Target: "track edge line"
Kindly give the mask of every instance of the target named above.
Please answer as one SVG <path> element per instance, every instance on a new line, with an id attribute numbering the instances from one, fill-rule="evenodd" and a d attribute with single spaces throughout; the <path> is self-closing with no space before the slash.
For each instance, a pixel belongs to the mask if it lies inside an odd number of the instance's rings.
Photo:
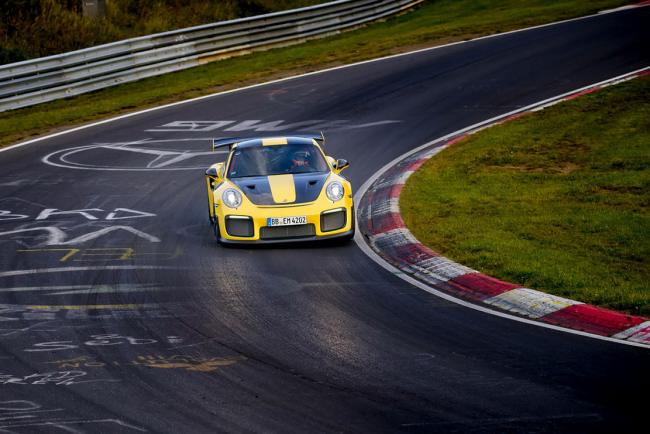
<path id="1" fill-rule="evenodd" d="M 414 276 L 426 274 L 426 270 L 417 271 L 417 263 L 409 262 L 402 270 L 380 255 L 381 248 L 373 247 L 373 242 L 363 235 L 360 225 L 363 218 L 362 211 L 362 201 L 376 182 L 399 164 L 419 154 L 428 154 L 419 157 L 415 162 L 411 161 L 409 166 L 424 162 L 457 140 L 489 127 L 576 97 L 588 90 L 594 91 L 650 73 L 650 65 L 627 73 L 573 90 L 485 120 L 432 140 L 405 153 L 383 166 L 358 189 L 354 196 L 354 201 L 358 204 L 356 221 L 355 242 L 362 252 L 379 265 L 396 276 L 427 292 L 449 301 L 481 312 L 524 323 L 591 338 L 643 348 L 650 349 L 650 342 L 644 343 L 625 340 L 630 337 L 641 326 L 650 327 L 650 322 L 646 321 L 625 328 L 606 336 L 539 321 L 545 316 L 559 311 L 571 305 L 592 306 L 564 298 L 560 301 L 572 303 L 564 307 L 534 319 L 526 318 L 488 307 L 453 296 L 409 275 L 404 269 L 410 270 Z M 413 245 L 418 245 L 425 249 L 402 223 L 396 225 L 372 235 L 390 237 L 390 232 L 401 232 L 402 239 L 414 239 Z M 408 169 L 395 172 L 393 180 L 380 183 L 381 188 L 402 187 L 413 171 Z M 445 258 L 441 256 L 436 257 L 447 262 L 444 266 L 461 267 L 470 271 L 445 280 L 440 281 L 445 284 L 453 279 L 475 273 L 483 275 Z M 399 205 L 382 212 L 400 220 Z M 500 294 L 515 290 L 531 291 L 559 299 L 559 297 L 512 285 L 511 289 Z M 487 297 L 477 302 L 484 302 L 491 297 Z"/>

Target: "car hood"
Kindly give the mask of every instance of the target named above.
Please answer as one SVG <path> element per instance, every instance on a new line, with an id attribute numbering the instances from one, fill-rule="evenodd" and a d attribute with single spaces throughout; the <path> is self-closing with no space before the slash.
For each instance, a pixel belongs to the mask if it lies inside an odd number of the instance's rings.
<path id="1" fill-rule="evenodd" d="M 240 178 L 230 179 L 246 196 L 254 205 L 269 205 L 296 204 L 312 202 L 317 199 L 330 172 L 325 173 L 311 173 L 279 175 Z"/>

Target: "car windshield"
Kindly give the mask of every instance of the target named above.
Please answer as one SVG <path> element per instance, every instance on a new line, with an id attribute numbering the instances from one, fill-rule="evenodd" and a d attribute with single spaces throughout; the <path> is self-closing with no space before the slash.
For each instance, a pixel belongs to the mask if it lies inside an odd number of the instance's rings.
<path id="1" fill-rule="evenodd" d="M 300 144 L 244 147 L 234 150 L 228 170 L 228 178 L 234 178 L 276 175 L 321 172 L 329 171 L 328 165 L 322 154 L 314 144 Z"/>

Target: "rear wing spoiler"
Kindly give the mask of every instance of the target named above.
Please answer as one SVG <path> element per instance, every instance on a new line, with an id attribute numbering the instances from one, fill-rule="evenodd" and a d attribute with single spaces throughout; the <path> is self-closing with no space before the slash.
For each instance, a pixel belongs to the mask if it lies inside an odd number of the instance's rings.
<path id="1" fill-rule="evenodd" d="M 229 138 L 213 139 L 212 144 L 212 149 L 213 151 L 217 149 L 218 148 L 228 146 L 229 148 L 233 145 L 239 141 L 243 140 L 240 138 L 231 137 Z"/>
<path id="2" fill-rule="evenodd" d="M 323 133 L 321 130 L 320 132 L 314 133 L 292 134 L 286 134 L 286 137 L 294 137 L 307 138 L 315 140 L 319 143 L 319 145 L 323 146 L 325 142 L 325 138 Z"/>
<path id="3" fill-rule="evenodd" d="M 277 137 L 279 136 L 268 136 L 264 137 L 234 137 L 215 139 L 212 140 L 212 149 L 213 151 L 219 148 L 228 146 L 229 150 L 233 147 L 232 146 L 239 142 L 250 140 L 255 140 L 267 138 Z M 286 134 L 282 135 L 282 137 L 295 137 L 312 139 L 317 141 L 320 146 L 324 146 L 325 140 L 323 132 L 322 131 L 318 133 Z"/>

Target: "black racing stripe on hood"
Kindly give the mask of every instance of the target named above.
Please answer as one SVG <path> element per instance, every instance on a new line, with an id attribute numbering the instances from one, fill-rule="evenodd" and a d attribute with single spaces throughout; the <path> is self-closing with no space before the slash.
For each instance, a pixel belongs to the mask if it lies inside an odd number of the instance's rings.
<path id="1" fill-rule="evenodd" d="M 318 197 L 329 174 L 330 173 L 306 173 L 302 174 L 294 174 L 294 182 L 296 193 L 296 203 L 306 203 L 315 201 Z"/>
<path id="2" fill-rule="evenodd" d="M 234 178 L 230 179 L 247 197 L 254 205 L 275 205 L 267 175 L 258 177 Z M 294 183 L 296 194 L 296 199 L 293 204 L 313 202 L 317 199 L 329 174 L 328 172 L 325 173 L 314 173 L 294 174 Z"/>
<path id="3" fill-rule="evenodd" d="M 251 177 L 230 179 L 246 196 L 254 205 L 274 205 L 275 203 L 273 199 L 267 176 L 260 176 L 256 177 Z"/>

